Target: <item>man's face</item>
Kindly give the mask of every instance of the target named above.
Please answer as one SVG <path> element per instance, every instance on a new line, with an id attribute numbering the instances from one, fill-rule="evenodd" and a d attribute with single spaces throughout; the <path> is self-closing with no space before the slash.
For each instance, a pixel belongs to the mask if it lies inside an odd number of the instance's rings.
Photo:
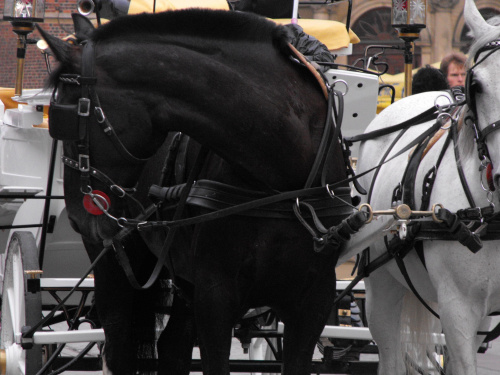
<path id="1" fill-rule="evenodd" d="M 458 64 L 452 61 L 448 67 L 448 71 L 447 80 L 450 87 L 459 86 L 464 86 L 465 84 L 466 73 L 465 68 L 462 64 Z"/>

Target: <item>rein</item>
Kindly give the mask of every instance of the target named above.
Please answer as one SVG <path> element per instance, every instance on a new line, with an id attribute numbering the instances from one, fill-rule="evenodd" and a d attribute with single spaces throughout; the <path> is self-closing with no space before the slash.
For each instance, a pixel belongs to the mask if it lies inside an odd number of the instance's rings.
<path id="1" fill-rule="evenodd" d="M 449 226 L 452 233 L 451 238 L 444 238 L 442 230 L 437 229 L 434 236 L 429 236 L 428 228 L 425 236 L 420 234 L 423 225 L 428 224 L 435 228 L 435 223 L 417 223 L 413 227 L 414 231 L 409 230 L 405 240 L 396 236 L 389 242 L 385 236 L 387 252 L 382 255 L 362 269 L 350 286 L 354 286 L 362 278 L 394 258 L 409 287 L 425 307 L 435 316 L 439 319 L 439 315 L 433 310 L 419 294 L 413 285 L 406 269 L 403 259 L 410 249 L 414 247 L 416 240 L 432 239 L 451 240 L 457 240 L 474 252 L 478 251 L 481 247 L 479 238 L 487 224 L 483 222 L 487 214 L 490 221 L 499 213 L 494 213 L 494 206 L 489 197 L 490 192 L 485 189 L 490 206 L 482 208 L 476 207 L 462 169 L 458 152 L 456 145 L 458 137 L 457 122 L 450 114 L 451 123 L 449 135 L 438 158 L 437 164 L 426 175 L 424 182 L 424 196 L 422 200 L 422 207 L 427 206 L 437 169 L 451 140 L 455 145 L 454 149 L 458 173 L 467 198 L 471 208 L 462 210 L 462 215 L 449 213 L 448 218 Z M 500 120 L 490 124 L 481 131 L 474 120 L 469 117 L 466 119 L 471 119 L 480 163 L 480 171 L 485 170 L 491 163 L 486 141 L 487 136 L 498 130 L 500 126 Z M 486 45 L 475 54 L 475 61 L 481 52 L 489 51 L 489 53 L 468 70 L 465 92 L 465 99 L 469 108 L 474 114 L 474 118 L 477 119 L 475 103 L 472 90 L 473 82 L 473 69 L 483 62 L 493 53 L 500 50 L 500 39 Z M 500 324 L 490 332 L 477 332 L 478 335 L 485 335 L 484 343 L 493 340 L 500 335 Z M 460 221 L 462 220 L 474 222 L 479 220 L 481 224 L 474 233 Z M 359 136 L 353 137 L 354 141 L 371 139 L 380 135 L 367 133 Z M 396 130 L 401 129 L 397 125 L 389 128 Z M 389 149 L 393 148 L 399 137 L 398 136 Z M 365 252 L 363 258 L 367 259 L 369 253 Z M 383 160 L 388 156 L 388 151 Z M 406 128 L 402 127 L 403 133 Z"/>
<path id="2" fill-rule="evenodd" d="M 254 208 L 290 199 L 299 204 L 299 198 L 326 196 L 344 203 L 336 208 L 336 215 L 346 216 L 352 213 L 352 207 L 345 201 L 350 199 L 350 187 L 334 188 L 326 184 L 317 188 L 311 188 L 312 184 L 319 178 L 324 183 L 324 177 L 329 164 L 329 157 L 332 153 L 340 134 L 340 120 L 333 131 L 334 95 L 338 96 L 342 114 L 342 96 L 331 88 L 328 100 L 327 113 L 322 140 L 304 189 L 269 196 L 208 214 L 181 220 L 184 207 L 190 194 L 192 185 L 197 177 L 197 173 L 192 174 L 182 190 L 180 202 L 171 222 L 146 220 L 159 207 L 155 204 L 146 209 L 133 196 L 135 189 L 121 187 L 105 174 L 90 165 L 89 149 L 91 109 L 94 105 L 93 116 L 103 131 L 111 140 L 114 146 L 126 160 L 135 164 L 142 164 L 148 160 L 135 157 L 126 148 L 117 136 L 111 124 L 107 119 L 100 105 L 99 99 L 94 87 L 97 81 L 94 70 L 95 58 L 94 44 L 89 40 L 83 45 L 82 60 L 82 75 L 61 75 L 60 79 L 63 84 L 73 84 L 81 86 L 81 94 L 77 105 L 62 105 L 55 102 L 55 91 L 51 105 L 53 123 L 51 135 L 57 139 L 78 141 L 78 160 L 74 160 L 66 156 L 62 157 L 63 164 L 80 172 L 80 189 L 84 196 L 89 196 L 91 200 L 102 212 L 115 221 L 119 227 L 127 227 L 131 230 L 136 229 L 143 231 L 148 228 L 169 227 L 169 232 L 162 251 L 151 277 L 143 286 L 139 285 L 117 238 L 105 241 L 105 246 L 114 248 L 120 261 L 126 272 L 133 287 L 140 289 L 148 288 L 155 282 L 165 262 L 171 274 L 175 275 L 169 259 L 169 250 L 176 228 L 245 212 Z M 103 183 L 119 198 L 127 198 L 138 206 L 143 214 L 140 219 L 116 218 L 109 213 L 109 204 L 103 193 L 93 190 L 90 181 L 92 177 Z M 70 123 L 74 128 L 61 130 L 56 124 L 62 124 L 62 119 L 69 120 L 63 123 Z M 197 168 L 201 169 L 202 161 Z M 200 160 L 204 161 L 203 155 Z"/>

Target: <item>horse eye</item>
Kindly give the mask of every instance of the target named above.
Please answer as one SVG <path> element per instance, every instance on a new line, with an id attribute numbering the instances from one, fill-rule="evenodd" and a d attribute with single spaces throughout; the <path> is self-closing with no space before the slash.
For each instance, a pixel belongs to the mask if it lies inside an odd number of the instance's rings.
<path id="1" fill-rule="evenodd" d="M 471 85 L 471 90 L 472 90 L 476 93 L 482 93 L 482 86 L 479 80 L 475 79 L 473 79 Z"/>

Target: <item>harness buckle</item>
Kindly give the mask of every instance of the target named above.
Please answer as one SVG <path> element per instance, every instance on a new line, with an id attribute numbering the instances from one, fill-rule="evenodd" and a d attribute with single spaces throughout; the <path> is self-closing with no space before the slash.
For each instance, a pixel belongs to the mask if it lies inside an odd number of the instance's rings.
<path id="1" fill-rule="evenodd" d="M 79 170 L 82 172 L 89 172 L 90 168 L 89 159 L 89 155 L 81 154 L 79 154 Z"/>
<path id="2" fill-rule="evenodd" d="M 78 109 L 77 113 L 79 116 L 88 117 L 90 114 L 90 104 L 91 102 L 89 98 L 80 98 L 78 102 Z"/>

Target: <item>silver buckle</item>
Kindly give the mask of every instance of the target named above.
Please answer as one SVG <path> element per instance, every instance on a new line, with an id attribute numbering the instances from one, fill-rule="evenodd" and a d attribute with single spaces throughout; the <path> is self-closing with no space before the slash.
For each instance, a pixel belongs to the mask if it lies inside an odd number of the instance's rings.
<path id="1" fill-rule="evenodd" d="M 82 172 L 89 172 L 90 168 L 89 161 L 89 156 L 84 154 L 79 154 L 79 170 Z"/>
<path id="2" fill-rule="evenodd" d="M 81 116 L 88 117 L 90 113 L 90 99 L 88 98 L 80 98 L 78 102 L 78 115 Z"/>

